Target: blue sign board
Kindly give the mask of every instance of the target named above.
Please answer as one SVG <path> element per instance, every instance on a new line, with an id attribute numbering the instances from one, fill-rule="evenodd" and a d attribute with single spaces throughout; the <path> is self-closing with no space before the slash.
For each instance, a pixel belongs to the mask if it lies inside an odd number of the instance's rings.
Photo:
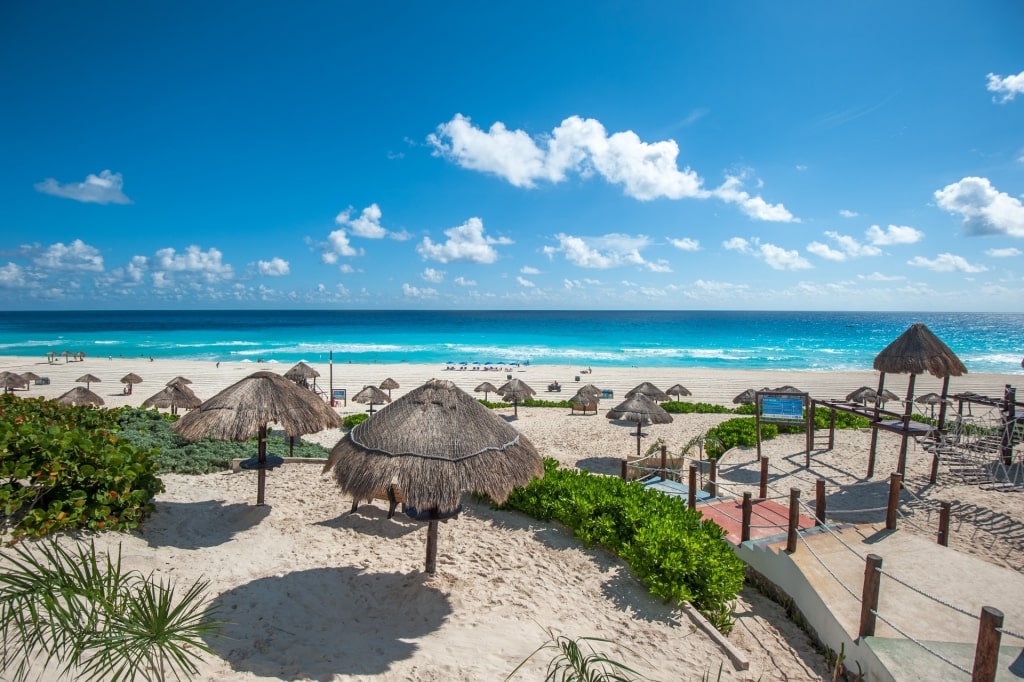
<path id="1" fill-rule="evenodd" d="M 764 396 L 761 401 L 761 417 L 764 419 L 770 419 L 799 421 L 803 421 L 803 407 L 804 405 L 802 397 L 786 396 Z"/>

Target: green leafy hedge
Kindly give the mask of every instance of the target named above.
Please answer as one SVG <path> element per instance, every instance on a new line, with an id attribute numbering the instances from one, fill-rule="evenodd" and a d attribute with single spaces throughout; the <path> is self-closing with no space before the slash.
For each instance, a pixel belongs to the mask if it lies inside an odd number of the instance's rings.
<path id="1" fill-rule="evenodd" d="M 344 429 L 351 429 L 369 418 L 369 414 L 365 413 L 356 413 L 344 417 L 342 425 Z"/>
<path id="2" fill-rule="evenodd" d="M 743 585 L 745 566 L 725 541 L 722 529 L 712 522 L 703 520 L 700 513 L 689 509 L 683 500 L 646 489 L 638 483 L 627 483 L 616 477 L 594 475 L 576 470 L 559 469 L 556 460 L 545 459 L 545 477 L 512 492 L 504 507 L 519 510 L 543 521 L 557 520 L 569 528 L 588 545 L 599 545 L 623 558 L 634 573 L 655 596 L 678 603 L 689 601 L 725 633 L 731 628 L 730 605 Z"/>
<path id="3" fill-rule="evenodd" d="M 0 397 L 0 525 L 13 541 L 25 536 L 36 537 L 61 530 L 84 529 L 134 530 L 154 509 L 151 498 L 164 488 L 156 474 L 158 467 L 153 451 L 132 444 L 115 435 L 119 411 L 67 406 L 41 399 L 24 399 L 8 394 Z"/>

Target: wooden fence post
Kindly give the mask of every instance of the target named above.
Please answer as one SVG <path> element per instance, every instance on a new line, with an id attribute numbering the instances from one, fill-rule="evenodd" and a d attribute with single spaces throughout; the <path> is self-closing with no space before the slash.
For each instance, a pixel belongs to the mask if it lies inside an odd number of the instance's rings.
<path id="1" fill-rule="evenodd" d="M 825 525 L 826 509 L 825 482 L 823 478 L 818 478 L 816 481 L 816 505 L 815 509 L 816 521 L 816 525 L 822 526 Z"/>
<path id="2" fill-rule="evenodd" d="M 628 481 L 628 459 L 621 459 L 621 477 L 623 481 Z"/>
<path id="3" fill-rule="evenodd" d="M 752 495 L 749 491 L 743 493 L 742 514 L 742 519 L 741 542 L 745 542 L 750 540 L 750 529 L 752 513 Z"/>
<path id="4" fill-rule="evenodd" d="M 760 457 L 760 476 L 759 499 L 767 499 L 768 466 L 769 462 L 768 457 Z"/>
<path id="5" fill-rule="evenodd" d="M 661 468 L 659 474 L 663 481 L 667 479 L 667 445 L 662 444 L 661 449 Z"/>
<path id="6" fill-rule="evenodd" d="M 697 464 L 691 464 L 689 470 L 688 493 L 688 506 L 691 510 L 695 509 L 696 503 L 697 475 Z"/>
<path id="7" fill-rule="evenodd" d="M 938 452 L 934 452 L 933 455 L 933 459 L 930 472 L 929 481 L 931 484 L 935 484 L 937 481 L 937 477 L 940 460 Z"/>
<path id="8" fill-rule="evenodd" d="M 791 553 L 796 551 L 799 520 L 799 506 L 800 490 L 797 488 L 791 488 L 790 493 L 788 528 L 786 551 Z"/>
<path id="9" fill-rule="evenodd" d="M 875 631 L 876 619 L 878 604 L 882 561 L 882 557 L 874 554 L 867 554 L 862 597 L 862 604 L 859 631 L 858 637 L 873 636 Z"/>
<path id="10" fill-rule="evenodd" d="M 890 487 L 889 491 L 885 527 L 889 530 L 897 529 L 897 521 L 896 517 L 901 487 L 902 475 L 898 473 L 892 473 L 890 476 Z"/>
<path id="11" fill-rule="evenodd" d="M 710 459 L 709 482 L 709 494 L 713 497 L 718 497 L 717 474 L 717 459 Z"/>
<path id="12" fill-rule="evenodd" d="M 998 659 L 1001 635 L 998 629 L 1003 627 L 1004 616 L 1003 612 L 993 607 L 985 606 L 981 612 L 974 664 L 971 678 L 972 682 L 994 682 L 998 665 Z"/>
<path id="13" fill-rule="evenodd" d="M 938 544 L 948 547 L 949 541 L 949 533 L 951 506 L 951 502 L 941 502 L 940 507 L 939 526 L 937 540 Z"/>

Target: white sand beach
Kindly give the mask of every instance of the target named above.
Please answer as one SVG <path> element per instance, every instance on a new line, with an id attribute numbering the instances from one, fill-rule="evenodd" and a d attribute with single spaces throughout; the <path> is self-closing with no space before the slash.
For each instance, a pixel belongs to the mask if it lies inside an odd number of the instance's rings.
<path id="1" fill-rule="evenodd" d="M 437 574 L 423 574 L 425 526 L 400 515 L 387 521 L 384 503 L 365 504 L 356 513 L 318 464 L 290 463 L 268 474 L 267 506 L 255 507 L 256 481 L 252 472 L 162 476 L 167 490 L 156 498 L 158 511 L 139 533 L 99 535 L 99 546 L 121 546 L 125 566 L 187 583 L 201 577 L 210 581 L 209 594 L 229 624 L 200 669 L 203 680 L 501 680 L 546 639 L 546 628 L 574 637 L 601 637 L 621 644 L 601 648 L 658 681 L 716 679 L 721 665 L 723 680 L 831 680 L 823 657 L 778 606 L 749 586 L 741 592 L 730 642 L 750 659 L 750 670 L 736 671 L 722 648 L 694 626 L 684 612 L 649 596 L 620 560 L 599 549 L 587 549 L 562 528 L 467 500 L 462 516 L 441 525 Z M 618 474 L 621 459 L 636 452 L 630 429 L 603 416 L 630 388 L 645 380 L 664 388 L 680 382 L 694 393 L 688 400 L 728 405 L 743 389 L 793 385 L 818 398 L 840 398 L 862 385 L 877 386 L 876 372 L 793 372 L 651 368 L 595 368 L 588 374 L 570 366 L 527 366 L 511 372 L 537 390 L 538 398 L 567 399 L 585 382 L 614 391 L 616 398 L 603 400 L 597 415 L 572 415 L 560 408 L 520 408 L 513 424 L 535 444 L 542 455 L 595 472 Z M 943 473 L 935 486 L 927 484 L 932 457 L 911 442 L 900 530 L 934 538 L 936 518 L 929 510 L 940 500 L 954 501 L 960 511 L 950 546 L 1002 566 L 1024 572 L 1024 494 L 987 491 Z M 93 358 L 80 362 L 0 357 L 0 371 L 33 372 L 51 379 L 17 395 L 57 397 L 88 372 L 102 379 L 91 387 L 110 405 L 139 404 L 175 376 L 188 376 L 197 395 L 205 399 L 255 370 L 286 371 L 291 365 Z M 838 431 L 832 450 L 815 450 L 804 468 L 804 436 L 784 436 L 764 443 L 777 489 L 801 488 L 804 499 L 814 500 L 814 478 L 823 476 L 838 494 L 835 509 L 877 508 L 879 490 L 896 466 L 899 438 L 882 432 L 874 478 L 865 479 L 870 431 Z M 480 382 L 505 383 L 507 372 L 410 365 L 336 365 L 306 361 L 321 373 L 317 385 L 348 389 L 348 395 L 391 376 L 402 386 L 392 392 L 394 398 L 432 378 L 447 378 L 471 393 Z M 672 452 L 730 415 L 677 415 L 671 424 L 650 426 L 644 447 L 661 437 Z M 757 459 L 752 447 L 729 451 L 722 460 L 721 481 L 731 495 L 757 489 Z M 968 375 L 951 380 L 951 390 L 1001 397 L 1005 384 L 1019 385 L 1024 375 Z M 515 679 L 537 680 L 551 655 L 542 651 Z M 343 435 L 338 429 L 305 437 L 329 448 Z M 940 381 L 926 375 L 917 379 L 916 394 L 940 390 Z M 906 391 L 907 376 L 889 375 L 885 386 L 901 396 Z M 119 379 L 131 371 L 144 379 L 125 396 Z M 336 407 L 342 416 L 367 409 L 351 402 Z M 563 384 L 561 393 L 546 393 L 553 380 Z M 867 511 L 858 521 L 878 521 Z"/>

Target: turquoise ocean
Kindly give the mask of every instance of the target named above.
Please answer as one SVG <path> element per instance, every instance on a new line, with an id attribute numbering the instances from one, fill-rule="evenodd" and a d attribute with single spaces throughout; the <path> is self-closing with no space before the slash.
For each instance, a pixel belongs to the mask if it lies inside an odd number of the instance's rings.
<path id="1" fill-rule="evenodd" d="M 48 351 L 84 352 L 91 357 L 144 357 L 232 362 L 326 362 L 331 353 L 335 362 L 509 365 L 515 362 L 536 364 L 802 370 L 871 370 L 873 357 L 914 322 L 923 322 L 959 356 L 971 373 L 1020 373 L 1024 346 L 1024 314 L 950 313 L 627 311 L 371 311 L 221 310 L 217 311 L 60 311 L 0 312 L 0 355 L 44 356 Z"/>

